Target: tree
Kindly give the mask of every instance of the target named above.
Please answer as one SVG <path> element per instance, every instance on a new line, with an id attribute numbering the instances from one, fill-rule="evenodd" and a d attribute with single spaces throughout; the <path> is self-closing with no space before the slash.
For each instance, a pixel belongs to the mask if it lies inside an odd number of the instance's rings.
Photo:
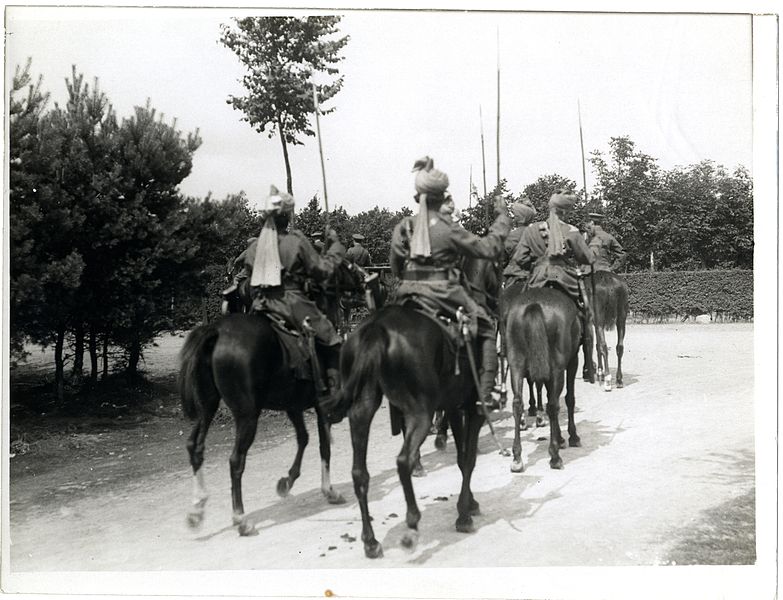
<path id="1" fill-rule="evenodd" d="M 287 145 L 302 144 L 299 135 L 314 136 L 309 120 L 315 109 L 312 91 L 314 74 L 330 77 L 337 76 L 339 72 L 335 65 L 342 60 L 340 52 L 349 40 L 348 36 L 332 37 L 338 32 L 339 16 L 300 17 L 251 17 L 234 20 L 236 28 L 221 24 L 220 42 L 235 53 L 248 72 L 241 80 L 248 94 L 242 97 L 229 96 L 228 103 L 245 114 L 244 119 L 260 133 L 266 133 L 270 138 L 277 134 L 281 142 L 287 177 L 287 192 L 292 195 L 292 178 Z M 319 105 L 337 95 L 343 84 L 343 76 L 338 76 L 328 83 L 316 85 Z M 335 109 L 331 108 L 320 112 L 326 115 Z"/>
<path id="2" fill-rule="evenodd" d="M 598 183 L 594 190 L 594 196 L 588 206 L 588 210 L 599 210 L 605 214 L 606 228 L 614 234 L 627 251 L 627 265 L 630 270 L 645 269 L 649 263 L 649 254 L 653 247 L 652 243 L 656 238 L 656 228 L 661 216 L 659 197 L 662 175 L 655 159 L 639 151 L 629 137 L 612 137 L 609 142 L 610 154 L 608 162 L 600 151 L 593 152 L 590 161 L 598 177 Z"/>

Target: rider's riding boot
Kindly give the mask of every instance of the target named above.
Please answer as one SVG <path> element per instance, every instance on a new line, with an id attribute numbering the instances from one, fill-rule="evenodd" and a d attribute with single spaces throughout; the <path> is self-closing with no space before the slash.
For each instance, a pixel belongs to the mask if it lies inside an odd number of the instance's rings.
<path id="1" fill-rule="evenodd" d="M 495 380 L 498 367 L 498 358 L 497 354 L 496 341 L 494 337 L 480 337 L 481 355 L 481 368 L 479 381 L 480 393 L 488 410 L 491 411 L 500 409 L 500 403 L 499 399 L 494 399 L 492 394 L 495 384 Z"/>

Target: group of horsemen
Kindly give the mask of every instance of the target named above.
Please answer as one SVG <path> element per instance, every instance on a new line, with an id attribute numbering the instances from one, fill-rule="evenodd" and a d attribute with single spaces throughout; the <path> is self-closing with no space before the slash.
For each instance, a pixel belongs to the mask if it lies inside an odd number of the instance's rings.
<path id="1" fill-rule="evenodd" d="M 622 267 L 626 254 L 615 238 L 601 228 L 602 215 L 590 212 L 585 235 L 565 220 L 578 198 L 563 189 L 554 192 L 549 201 L 550 214 L 546 221 L 533 222 L 537 211 L 526 197 L 508 207 L 500 195 L 494 202 L 495 219 L 485 235 L 478 236 L 465 229 L 453 217 L 454 206 L 447 175 L 435 168 L 432 158 L 425 157 L 414 164 L 417 215 L 403 218 L 393 229 L 390 254 L 391 272 L 400 282 L 392 303 L 413 306 L 430 315 L 466 315 L 465 326 L 479 345 L 479 398 L 489 406 L 493 406 L 492 396 L 498 365 L 496 322 L 504 323 L 504 307 L 487 300 L 491 295 L 463 269 L 474 258 L 503 264 L 503 289 L 519 285 L 533 288 L 548 286 L 560 289 L 576 302 L 587 328 L 587 301 L 577 265 L 588 265 L 594 270 L 616 271 Z M 327 247 L 319 238 L 312 242 L 299 230 L 288 227 L 294 211 L 294 198 L 273 188 L 262 212 L 265 224 L 260 234 L 237 259 L 242 267 L 235 283 L 248 278 L 253 300 L 252 309 L 282 320 L 293 330 L 313 335 L 320 347 L 318 367 L 313 369 L 324 382 L 316 387 L 326 394 L 335 394 L 339 385 L 339 353 L 342 340 L 334 325 L 309 294 L 309 281 L 328 281 L 345 262 L 363 267 L 372 264 L 361 234 L 353 234 L 354 246 L 346 251 L 333 229 L 327 232 Z M 236 285 L 225 292 L 233 294 Z"/>

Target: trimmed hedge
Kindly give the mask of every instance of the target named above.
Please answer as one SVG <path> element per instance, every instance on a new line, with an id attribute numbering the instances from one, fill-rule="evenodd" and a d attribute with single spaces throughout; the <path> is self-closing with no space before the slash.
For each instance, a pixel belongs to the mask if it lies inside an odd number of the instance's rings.
<path id="1" fill-rule="evenodd" d="M 753 270 L 709 270 L 707 271 L 684 271 L 628 273 L 622 275 L 628 284 L 630 293 L 629 302 L 632 313 L 639 316 L 661 316 L 670 315 L 689 316 L 707 313 L 722 318 L 753 320 Z"/>

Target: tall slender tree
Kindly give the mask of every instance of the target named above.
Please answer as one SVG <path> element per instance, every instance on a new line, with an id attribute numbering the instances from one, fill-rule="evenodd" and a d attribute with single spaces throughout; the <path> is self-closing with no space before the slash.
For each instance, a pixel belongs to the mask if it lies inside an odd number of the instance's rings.
<path id="1" fill-rule="evenodd" d="M 315 109 L 312 88 L 315 84 L 320 105 L 334 97 L 343 86 L 343 77 L 335 65 L 343 59 L 340 52 L 348 42 L 349 36 L 337 36 L 340 16 L 300 17 L 250 17 L 234 20 L 234 26 L 221 25 L 220 42 L 235 53 L 247 70 L 247 74 L 241 80 L 248 94 L 241 97 L 229 96 L 228 103 L 245 114 L 244 119 L 260 133 L 266 133 L 270 138 L 277 134 L 280 140 L 286 169 L 288 193 L 292 193 L 292 179 L 288 145 L 302 144 L 300 135 L 315 136 L 309 120 Z M 319 79 L 334 78 L 328 83 L 314 83 L 317 74 Z M 334 107 L 325 110 L 321 107 L 321 115 L 333 112 Z"/>

